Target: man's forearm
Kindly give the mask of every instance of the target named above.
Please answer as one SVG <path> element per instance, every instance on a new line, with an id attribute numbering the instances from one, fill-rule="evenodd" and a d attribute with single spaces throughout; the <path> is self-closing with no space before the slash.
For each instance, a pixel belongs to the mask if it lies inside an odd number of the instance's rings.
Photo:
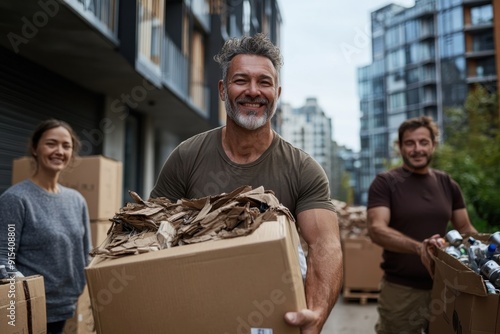
<path id="1" fill-rule="evenodd" d="M 342 284 L 343 278 L 343 260 L 340 242 L 329 242 L 325 244 L 321 243 L 309 247 L 307 260 L 308 264 L 308 268 L 305 285 L 307 305 L 309 309 L 319 312 L 320 316 L 321 328 L 326 321 L 330 313 L 338 298 Z"/>

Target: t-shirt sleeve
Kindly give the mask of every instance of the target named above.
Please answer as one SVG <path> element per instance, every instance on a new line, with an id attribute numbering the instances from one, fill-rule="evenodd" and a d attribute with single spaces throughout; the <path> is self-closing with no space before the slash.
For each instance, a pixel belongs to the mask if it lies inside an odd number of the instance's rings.
<path id="1" fill-rule="evenodd" d="M 454 211 L 456 210 L 465 208 L 465 201 L 460 187 L 458 183 L 454 180 L 450 178 L 450 183 L 452 194 L 452 210 Z"/>
<path id="2" fill-rule="evenodd" d="M 186 186 L 183 174 L 185 171 L 183 165 L 179 147 L 177 147 L 172 152 L 164 164 L 153 189 L 150 194 L 150 198 L 165 197 L 172 201 L 175 201 L 184 197 Z"/>
<path id="3" fill-rule="evenodd" d="M 308 158 L 305 162 L 303 171 L 300 180 L 301 188 L 299 198 L 296 207 L 296 214 L 306 210 L 315 209 L 325 209 L 333 211 L 336 211 L 330 196 L 330 190 L 329 181 L 325 172 L 321 166 L 312 158 Z"/>
<path id="4" fill-rule="evenodd" d="M 390 199 L 391 194 L 390 190 L 388 186 L 388 182 L 386 180 L 383 176 L 379 174 L 373 181 L 369 188 L 368 194 L 368 198 L 367 209 L 382 206 L 390 208 L 391 198 Z"/>

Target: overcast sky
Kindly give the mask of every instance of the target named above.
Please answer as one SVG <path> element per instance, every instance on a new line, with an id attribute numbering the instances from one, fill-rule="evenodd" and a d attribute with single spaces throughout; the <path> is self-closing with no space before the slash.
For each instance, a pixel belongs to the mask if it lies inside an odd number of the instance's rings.
<path id="1" fill-rule="evenodd" d="M 414 6 L 414 0 L 396 0 L 392 1 L 370 0 L 343 1 L 335 0 L 278 0 L 283 20 L 282 35 L 282 49 L 284 60 L 282 72 L 282 90 L 281 101 L 289 103 L 295 108 L 303 105 L 307 97 L 316 97 L 320 106 L 332 120 L 334 140 L 359 152 L 359 99 L 357 93 L 356 67 L 371 64 L 370 12 L 392 3 L 408 7 Z"/>

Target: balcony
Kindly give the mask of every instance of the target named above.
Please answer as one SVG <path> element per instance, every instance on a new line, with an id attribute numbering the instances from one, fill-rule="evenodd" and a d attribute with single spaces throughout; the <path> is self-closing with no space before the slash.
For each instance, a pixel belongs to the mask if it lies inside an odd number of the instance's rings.
<path id="1" fill-rule="evenodd" d="M 0 39 L 0 45 L 23 57 L 52 71 L 72 81 L 89 90 L 113 96 L 119 96 L 142 82 L 141 78 L 135 74 L 133 66 L 117 51 L 121 45 L 118 35 L 118 0 L 66 0 L 62 1 L 50 0 L 45 1 L 27 0 L 1 0 L 0 5 L 0 33 L 8 38 Z"/>
<path id="2" fill-rule="evenodd" d="M 475 6 L 487 4 L 492 3 L 492 0 L 463 0 L 462 2 L 464 6 Z"/>
<path id="3" fill-rule="evenodd" d="M 494 75 L 471 76 L 467 77 L 466 81 L 468 84 L 483 83 L 483 84 L 486 83 L 497 82 L 498 79 L 496 75 L 492 74 Z"/>
<path id="4" fill-rule="evenodd" d="M 495 56 L 495 50 L 478 50 L 476 51 L 468 51 L 465 53 L 465 57 L 469 59 L 474 58 L 483 58 Z"/>
<path id="5" fill-rule="evenodd" d="M 111 40 L 117 38 L 118 24 L 118 0 L 64 0 L 70 7 L 78 13 L 81 17 L 85 19 L 95 27 L 100 30 L 100 32 Z"/>
<path id="6" fill-rule="evenodd" d="M 485 30 L 489 30 L 493 29 L 493 25 L 494 26 L 492 21 L 484 21 L 486 22 L 481 22 L 474 24 L 468 24 L 464 26 L 464 31 L 467 32 L 480 32 Z"/>

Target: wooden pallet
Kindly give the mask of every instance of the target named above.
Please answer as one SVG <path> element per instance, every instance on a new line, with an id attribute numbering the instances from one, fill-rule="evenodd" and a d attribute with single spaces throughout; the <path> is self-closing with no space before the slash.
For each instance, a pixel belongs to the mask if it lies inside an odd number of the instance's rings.
<path id="1" fill-rule="evenodd" d="M 380 291 L 366 290 L 360 289 L 344 288 L 343 291 L 343 298 L 346 300 L 352 300 L 354 299 L 359 301 L 359 303 L 363 305 L 367 303 L 369 299 L 377 300 L 379 296 Z"/>

